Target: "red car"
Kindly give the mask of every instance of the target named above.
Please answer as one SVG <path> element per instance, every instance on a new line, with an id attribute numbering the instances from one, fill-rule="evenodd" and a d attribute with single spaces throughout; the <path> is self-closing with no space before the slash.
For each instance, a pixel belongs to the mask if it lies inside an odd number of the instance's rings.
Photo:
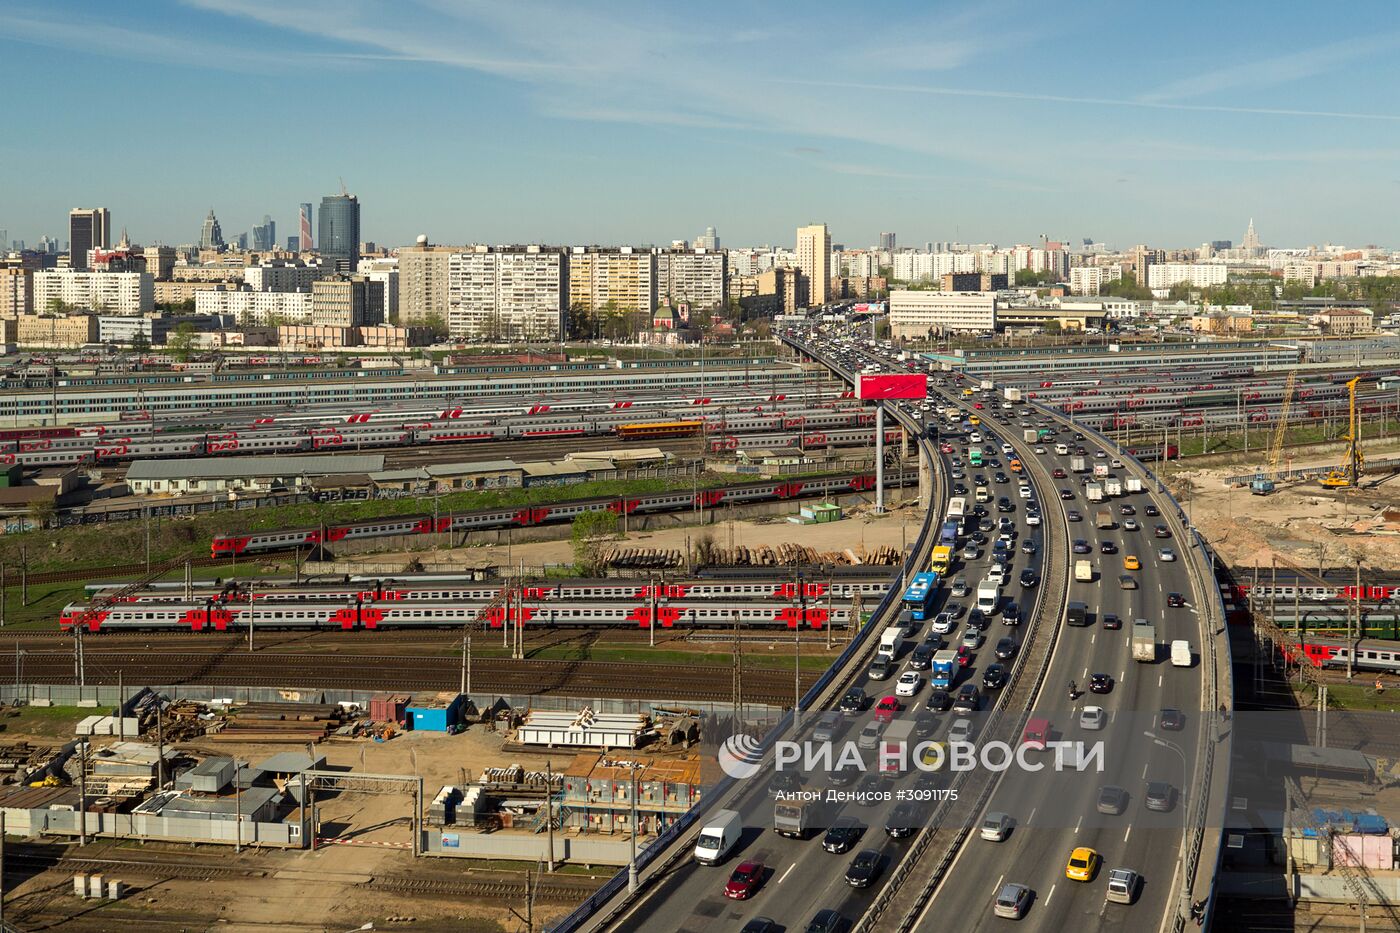
<path id="1" fill-rule="evenodd" d="M 729 898 L 743 900 L 752 896 L 758 889 L 762 882 L 765 872 L 765 866 L 759 861 L 745 861 L 735 868 L 724 888 L 724 895 Z"/>
<path id="2" fill-rule="evenodd" d="M 954 451 L 953 445 L 946 443 L 940 445 L 940 449 L 941 453 L 946 454 L 952 454 Z"/>
<path id="3" fill-rule="evenodd" d="M 1053 477 L 1058 479 L 1062 479 L 1067 477 L 1066 471 L 1062 468 L 1057 468 L 1052 473 Z"/>
<path id="4" fill-rule="evenodd" d="M 984 408 L 983 402 L 974 403 L 974 408 L 980 410 Z"/>
<path id="5" fill-rule="evenodd" d="M 902 709 L 901 705 L 895 696 L 891 695 L 881 699 L 874 709 L 874 715 L 877 720 L 885 723 L 889 723 L 894 719 L 894 715 Z"/>
<path id="6" fill-rule="evenodd" d="M 959 647 L 957 651 L 957 660 L 959 667 L 966 667 L 970 666 L 973 660 L 973 654 L 965 645 Z"/>

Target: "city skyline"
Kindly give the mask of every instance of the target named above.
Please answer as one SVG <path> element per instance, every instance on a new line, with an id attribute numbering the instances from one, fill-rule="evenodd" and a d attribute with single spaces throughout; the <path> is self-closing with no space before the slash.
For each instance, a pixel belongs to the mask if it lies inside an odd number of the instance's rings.
<path id="1" fill-rule="evenodd" d="M 63 3 L 18 2 L 0 23 L 1 73 L 15 87 L 43 73 L 47 91 L 14 101 L 14 116 L 33 130 L 4 143 L 11 164 L 44 164 L 47 170 L 0 200 L 0 225 L 27 241 L 58 233 L 73 204 L 107 204 L 141 242 L 187 243 L 191 221 L 215 205 L 230 230 L 248 231 L 265 216 L 295 230 L 295 205 L 334 192 L 340 175 L 366 206 L 364 237 L 404 245 L 423 232 L 435 242 L 670 243 L 714 224 L 731 244 L 788 244 L 801 217 L 822 217 L 836 242 L 865 246 L 892 229 L 902 241 L 1033 242 L 1039 237 L 1185 245 L 1240 236 L 1240 222 L 1252 215 L 1270 245 L 1400 243 L 1400 222 L 1387 207 L 1400 182 L 1389 165 L 1400 148 L 1400 115 L 1386 99 L 1399 35 L 1358 30 L 1368 15 L 1319 22 L 1305 10 L 1278 9 L 1263 23 L 1246 10 L 1187 5 L 1148 30 L 1129 31 L 1107 4 L 1086 4 L 1064 23 L 1047 25 L 1014 2 L 988 17 L 980 8 L 893 6 L 855 40 L 840 9 L 818 7 L 800 27 L 772 28 L 739 7 L 717 7 L 700 23 L 666 8 L 558 9 L 525 22 L 485 6 L 344 4 L 331 14 L 304 3 L 191 0 L 107 13 Z M 74 132 L 73 114 L 44 100 L 74 99 L 115 78 L 158 88 L 240 88 L 230 127 L 249 124 L 297 159 L 247 160 L 209 138 L 200 108 L 185 104 L 164 115 L 161 133 L 120 110 L 84 115 L 92 131 L 127 162 L 161 170 L 116 176 L 90 170 L 90 152 L 44 149 L 42 141 Z M 375 133 L 307 134 L 308 99 L 332 91 L 373 122 Z"/>

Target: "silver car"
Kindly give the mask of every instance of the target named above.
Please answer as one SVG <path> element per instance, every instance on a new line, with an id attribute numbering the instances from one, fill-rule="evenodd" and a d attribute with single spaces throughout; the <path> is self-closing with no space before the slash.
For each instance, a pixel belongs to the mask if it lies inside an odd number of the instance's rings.
<path id="1" fill-rule="evenodd" d="M 1132 904 L 1136 898 L 1141 879 L 1136 871 L 1124 868 L 1116 868 L 1109 871 L 1106 898 L 1108 902 L 1123 904 Z"/>
<path id="2" fill-rule="evenodd" d="M 985 817 L 979 829 L 980 838 L 988 841 L 1001 842 L 1007 838 L 1011 828 L 1011 818 L 1005 812 L 988 812 Z"/>
<path id="3" fill-rule="evenodd" d="M 1024 916 L 1029 906 L 1033 891 L 1026 885 L 1011 883 L 1006 883 L 1001 888 L 994 903 L 994 916 L 1018 920 Z"/>
<path id="4" fill-rule="evenodd" d="M 858 747 L 864 749 L 873 749 L 877 747 L 884 729 L 883 724 L 878 721 L 871 721 L 862 728 L 858 737 Z"/>

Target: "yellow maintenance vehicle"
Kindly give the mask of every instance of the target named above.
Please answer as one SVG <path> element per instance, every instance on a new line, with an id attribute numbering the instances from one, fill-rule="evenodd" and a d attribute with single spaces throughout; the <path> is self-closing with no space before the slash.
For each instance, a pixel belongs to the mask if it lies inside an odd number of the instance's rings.
<path id="1" fill-rule="evenodd" d="M 1347 449 L 1340 466 L 1323 474 L 1318 481 L 1322 487 L 1335 489 L 1353 487 L 1357 486 L 1363 470 L 1364 460 L 1360 446 L 1360 428 L 1356 398 L 1356 392 L 1360 376 L 1347 381 L 1349 418 L 1348 432 L 1343 438 L 1347 443 Z"/>

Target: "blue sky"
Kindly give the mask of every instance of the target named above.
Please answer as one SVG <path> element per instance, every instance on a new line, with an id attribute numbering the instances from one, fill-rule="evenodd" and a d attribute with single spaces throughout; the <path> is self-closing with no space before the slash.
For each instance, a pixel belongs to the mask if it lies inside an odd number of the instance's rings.
<path id="1" fill-rule="evenodd" d="M 468 2 L 464 0 L 190 0 L 98 5 L 70 0 L 7 0 L 0 22 L 0 78 L 7 87 L 0 222 L 12 238 L 64 235 L 69 207 L 105 205 L 138 242 L 192 242 L 211 205 L 229 235 L 273 215 L 281 240 L 291 233 L 297 204 L 338 190 L 340 176 L 362 202 L 364 238 L 397 245 L 424 231 L 436 242 L 664 243 L 716 226 L 726 244 L 792 243 L 796 225 L 825 220 L 836 242 L 862 247 L 892 229 L 903 245 L 945 239 L 1015 243 L 1048 236 L 1170 246 L 1241 237 L 1250 216 L 1270 245 L 1400 243 L 1400 103 L 1400 21 L 1392 1 L 1344 5 L 1179 2 L 1135 11 L 1137 4 L 984 2 L 883 4 Z"/>

